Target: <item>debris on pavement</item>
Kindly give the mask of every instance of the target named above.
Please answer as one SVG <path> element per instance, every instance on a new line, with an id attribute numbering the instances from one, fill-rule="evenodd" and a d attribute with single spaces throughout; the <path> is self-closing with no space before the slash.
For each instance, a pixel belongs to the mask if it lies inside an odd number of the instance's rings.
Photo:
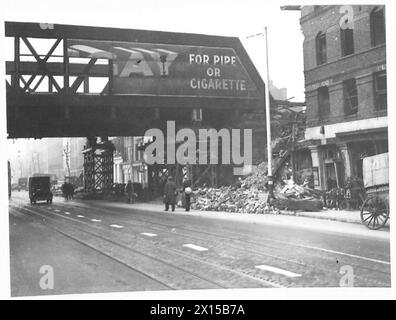
<path id="1" fill-rule="evenodd" d="M 244 213 L 265 213 L 264 210 L 266 206 L 267 198 L 268 194 L 256 188 L 249 189 L 232 187 L 222 187 L 220 188 L 200 188 L 195 194 L 195 201 L 192 205 L 192 208 L 207 211 L 220 211 Z"/>
<path id="2" fill-rule="evenodd" d="M 213 211 L 220 211 L 242 213 L 262 214 L 272 212 L 280 213 L 280 210 L 292 210 L 319 211 L 323 208 L 322 195 L 320 191 L 308 188 L 306 184 L 300 185 L 296 184 L 292 179 L 276 183 L 274 188 L 275 198 L 270 202 L 271 210 L 267 202 L 268 197 L 267 184 L 267 164 L 262 162 L 252 174 L 243 179 L 240 178 L 237 182 L 230 186 L 225 187 L 213 188 L 206 187 L 197 189 L 194 193 L 194 201 L 191 208 L 198 210 Z"/>

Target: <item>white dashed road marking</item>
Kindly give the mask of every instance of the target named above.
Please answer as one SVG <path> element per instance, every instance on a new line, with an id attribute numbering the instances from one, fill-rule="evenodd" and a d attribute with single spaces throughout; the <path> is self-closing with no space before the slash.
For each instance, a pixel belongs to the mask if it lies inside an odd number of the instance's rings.
<path id="1" fill-rule="evenodd" d="M 392 264 L 390 262 L 376 259 L 369 258 L 357 255 L 346 253 L 341 252 L 328 249 L 320 248 L 312 246 L 301 246 L 307 248 L 321 251 L 334 254 L 342 255 L 350 257 L 364 260 L 372 262 L 379 263 L 387 265 L 388 265 Z"/>
<path id="2" fill-rule="evenodd" d="M 148 233 L 140 233 L 143 235 L 150 237 L 156 237 L 157 235 L 158 234 Z"/>
<path id="3" fill-rule="evenodd" d="M 64 212 L 64 214 L 69 215 L 70 215 L 70 212 L 66 212 L 68 211 Z"/>
<path id="4" fill-rule="evenodd" d="M 256 266 L 256 268 L 266 271 L 268 271 L 284 275 L 288 277 L 299 277 L 302 275 L 300 274 L 294 273 L 286 270 L 274 267 L 263 265 L 258 265 L 260 266 Z"/>
<path id="5" fill-rule="evenodd" d="M 60 212 L 60 210 L 58 209 L 56 209 L 53 211 Z"/>
<path id="6" fill-rule="evenodd" d="M 113 224 L 109 226 L 111 226 L 111 227 L 119 229 L 123 228 L 124 227 L 119 225 Z"/>
<path id="7" fill-rule="evenodd" d="M 77 215 L 78 218 L 84 218 L 86 216 L 81 215 Z"/>
<path id="8" fill-rule="evenodd" d="M 185 244 L 182 246 L 198 251 L 207 251 L 208 249 L 203 247 L 192 244 Z"/>
<path id="9" fill-rule="evenodd" d="M 92 222 L 101 222 L 101 220 L 95 219 L 91 219 Z"/>

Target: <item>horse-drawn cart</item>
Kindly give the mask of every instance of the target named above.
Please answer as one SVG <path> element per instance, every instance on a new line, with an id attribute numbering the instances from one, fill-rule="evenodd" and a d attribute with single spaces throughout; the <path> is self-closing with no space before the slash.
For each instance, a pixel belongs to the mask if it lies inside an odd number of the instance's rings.
<path id="1" fill-rule="evenodd" d="M 364 186 L 366 190 L 367 196 L 361 208 L 361 221 L 370 229 L 379 229 L 386 225 L 389 218 L 389 162 L 388 153 L 383 153 L 368 157 L 363 159 L 363 176 Z"/>

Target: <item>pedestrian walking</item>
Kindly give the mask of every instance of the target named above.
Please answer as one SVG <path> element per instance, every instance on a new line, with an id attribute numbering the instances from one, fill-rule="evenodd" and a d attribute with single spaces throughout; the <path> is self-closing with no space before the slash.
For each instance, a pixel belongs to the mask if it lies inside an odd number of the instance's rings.
<path id="1" fill-rule="evenodd" d="M 185 200 L 185 211 L 190 211 L 191 201 L 191 197 L 192 191 L 191 186 L 191 182 L 189 179 L 185 179 L 183 182 L 183 189 Z"/>
<path id="2" fill-rule="evenodd" d="M 68 185 L 68 192 L 69 200 L 73 199 L 74 193 L 74 186 L 73 184 L 69 182 Z"/>
<path id="3" fill-rule="evenodd" d="M 169 176 L 164 188 L 164 195 L 165 211 L 167 211 L 169 210 L 169 206 L 171 206 L 173 212 L 174 210 L 175 212 L 175 207 L 177 191 L 176 190 L 176 185 L 174 181 L 172 176 Z"/>
<path id="4" fill-rule="evenodd" d="M 68 189 L 67 184 L 68 183 L 64 182 L 61 187 L 62 190 L 62 194 L 65 200 L 68 200 Z"/>
<path id="5" fill-rule="evenodd" d="M 128 180 L 128 182 L 126 186 L 125 191 L 127 195 L 127 203 L 133 203 L 133 195 L 134 191 L 133 189 L 133 185 L 131 181 L 132 180 Z"/>

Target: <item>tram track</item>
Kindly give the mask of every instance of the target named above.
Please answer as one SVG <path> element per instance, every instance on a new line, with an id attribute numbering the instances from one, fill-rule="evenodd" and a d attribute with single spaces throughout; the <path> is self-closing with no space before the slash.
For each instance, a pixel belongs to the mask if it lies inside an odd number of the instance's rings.
<path id="1" fill-rule="evenodd" d="M 117 234 L 118 231 L 107 230 L 105 231 L 97 227 L 83 221 L 51 212 L 46 212 L 46 214 L 36 212 L 25 207 L 19 207 L 15 209 L 26 211 L 39 217 L 49 224 L 59 232 L 89 247 L 93 246 L 83 239 L 88 235 L 104 241 L 112 246 L 120 247 L 125 250 L 152 260 L 169 268 L 173 268 L 179 272 L 178 276 L 174 274 L 170 279 L 179 278 L 184 273 L 182 281 L 176 285 L 169 286 L 167 281 L 161 281 L 173 289 L 204 289 L 217 288 L 219 289 L 241 287 L 281 287 L 283 286 L 270 279 L 258 278 L 242 272 L 236 271 L 215 263 L 210 263 L 184 253 L 178 250 L 163 247 L 154 249 L 154 245 L 145 245 L 145 249 L 161 254 L 160 250 L 166 250 L 165 255 L 169 256 L 171 254 L 180 256 L 179 258 L 192 260 L 190 267 L 197 267 L 198 264 L 202 264 L 209 271 L 215 271 L 216 281 L 207 278 L 190 270 L 187 270 L 162 259 L 158 258 L 151 254 L 148 254 L 132 248 L 126 243 L 119 243 L 109 238 Z M 63 226 L 59 226 L 58 218 L 74 223 L 84 224 L 94 230 L 99 231 L 107 236 L 100 235 L 93 231 L 87 230 L 75 225 L 67 227 Z M 186 279 L 185 274 L 200 280 L 201 284 L 194 286 L 192 279 Z M 156 268 L 162 272 L 167 272 L 164 266 Z M 123 238 L 129 239 L 128 235 L 123 234 Z M 97 251 L 102 252 L 103 250 L 94 247 Z M 147 261 L 141 265 L 145 265 L 151 262 Z M 55 219 L 49 215 L 55 215 L 57 218 Z M 137 270 L 143 273 L 147 273 L 142 270 Z M 152 279 L 157 277 L 151 275 Z M 239 282 L 239 286 L 234 285 Z M 135 238 L 129 240 L 135 241 Z M 161 253 L 163 258 L 165 254 Z"/>
<path id="2" fill-rule="evenodd" d="M 228 251 L 232 250 L 247 253 L 249 257 L 254 257 L 258 262 L 262 258 L 272 258 L 284 263 L 295 264 L 300 268 L 294 271 L 310 276 L 325 276 L 331 273 L 333 281 L 325 282 L 327 286 L 338 286 L 339 272 L 334 266 L 335 261 L 334 254 L 319 255 L 315 250 L 308 250 L 292 243 L 285 243 L 280 240 L 270 239 L 271 244 L 243 239 L 240 234 L 233 233 L 222 229 L 226 234 L 216 234 L 203 230 L 182 226 L 180 222 L 171 221 L 167 223 L 156 221 L 149 215 L 144 215 L 137 209 L 139 213 L 133 212 L 133 221 L 124 213 L 113 210 L 73 202 L 68 204 L 54 204 L 50 206 L 40 206 L 34 207 L 45 210 L 47 214 L 56 215 L 62 219 L 67 218 L 63 214 L 59 215 L 48 209 L 51 207 L 86 215 L 86 218 L 107 218 L 125 226 L 124 231 L 132 231 L 136 234 L 141 230 L 164 233 L 185 242 L 190 241 L 215 248 L 221 251 L 224 247 Z M 184 259 L 191 259 L 198 263 L 206 263 L 216 268 L 224 267 L 248 276 L 261 279 L 271 286 L 299 286 L 299 282 L 304 282 L 304 286 L 318 286 L 315 281 L 310 282 L 306 277 L 294 279 L 283 279 L 279 277 L 263 277 L 260 273 L 251 268 L 249 269 L 231 264 L 227 265 L 226 260 L 221 260 L 221 264 L 213 263 L 213 255 L 209 254 L 200 256 L 193 252 L 186 255 L 184 251 L 169 248 L 169 244 L 162 239 L 154 238 L 145 238 L 146 243 L 151 241 L 154 246 L 159 246 L 178 255 L 182 255 Z M 337 261 L 337 267 L 344 265 L 351 265 L 356 272 L 355 277 L 357 286 L 378 286 L 383 287 L 389 286 L 390 273 L 377 268 L 370 268 L 359 264 L 348 256 L 343 260 Z M 379 273 L 384 276 L 373 279 L 365 277 L 360 275 L 360 269 Z M 287 258 L 272 252 L 284 248 L 284 246 L 295 247 Z M 300 249 L 305 255 L 309 255 L 313 260 L 302 260 L 290 258 L 290 256 L 298 256 Z M 136 241 L 136 237 L 128 235 L 127 240 Z M 82 219 L 73 219 L 77 223 L 81 223 Z M 323 261 L 318 265 L 317 260 Z M 98 217 L 99 212 L 103 214 Z M 85 210 L 82 214 L 80 210 Z M 103 241 L 111 240 L 108 238 Z"/>
<path id="3" fill-rule="evenodd" d="M 219 240 L 229 248 L 237 250 L 241 250 L 257 256 L 264 256 L 276 259 L 288 263 L 293 263 L 307 269 L 311 273 L 319 270 L 324 273 L 330 273 L 337 278 L 339 278 L 339 270 L 334 268 L 321 268 L 317 266 L 313 267 L 312 263 L 284 257 L 274 254 L 264 253 L 262 249 L 264 247 L 274 251 L 282 249 L 278 246 L 270 245 L 261 241 L 242 240 L 233 236 L 228 236 L 211 233 L 206 231 L 163 223 L 156 221 L 148 221 L 148 216 L 144 216 L 144 220 L 137 218 L 135 212 L 133 218 L 133 223 L 127 220 L 123 215 L 108 209 L 93 207 L 90 208 L 83 205 L 76 205 L 75 207 L 91 210 L 99 210 L 107 214 L 114 214 L 123 219 L 120 221 L 130 227 L 136 227 L 136 221 L 142 222 L 141 226 L 154 230 L 174 235 L 176 235 L 167 229 L 175 227 L 179 230 L 195 233 L 201 235 L 197 237 L 190 234 L 179 234 L 180 236 L 190 238 L 202 242 L 210 242 L 209 237 Z M 357 273 L 354 277 L 364 283 L 370 283 L 376 286 L 388 286 L 387 278 L 390 277 L 390 272 L 384 271 L 382 266 L 378 266 L 374 263 L 370 264 L 377 268 L 367 267 L 357 263 L 355 259 L 348 257 L 336 256 L 335 254 L 329 255 L 320 255 L 314 250 L 309 250 L 292 243 L 287 243 L 272 239 L 265 239 L 266 241 L 278 244 L 282 246 L 296 247 L 292 250 L 288 252 L 292 255 L 297 255 L 301 252 L 305 255 L 309 255 L 313 260 L 309 261 L 324 261 L 323 265 L 327 266 L 336 264 L 336 268 L 345 265 L 351 265 Z M 383 281 L 374 280 L 359 275 L 359 270 L 363 270 L 367 272 L 376 272 L 383 275 Z"/>

